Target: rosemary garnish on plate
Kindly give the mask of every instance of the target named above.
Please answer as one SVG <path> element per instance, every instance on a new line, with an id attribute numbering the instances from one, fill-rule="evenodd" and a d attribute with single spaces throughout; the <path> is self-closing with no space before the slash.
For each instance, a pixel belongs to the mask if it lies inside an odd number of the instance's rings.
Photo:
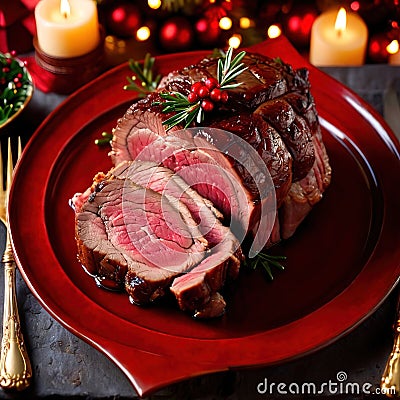
<path id="1" fill-rule="evenodd" d="M 236 78 L 248 68 L 241 62 L 246 53 L 242 51 L 233 58 L 233 49 L 231 46 L 227 51 L 225 55 L 221 55 L 217 63 L 217 78 L 208 78 L 203 81 L 195 82 L 191 85 L 190 93 L 186 96 L 183 94 L 175 91 L 169 92 L 161 92 L 160 95 L 164 102 L 153 102 L 157 105 L 163 105 L 162 111 L 166 113 L 169 112 L 176 112 L 173 116 L 162 122 L 168 130 L 177 125 L 183 122 L 185 128 L 195 121 L 199 125 L 204 119 L 204 113 L 212 111 L 218 103 L 226 103 L 229 96 L 227 90 L 240 86 L 243 82 L 235 82 Z"/>
<path id="2" fill-rule="evenodd" d="M 138 92 L 138 97 L 143 97 L 149 93 L 155 91 L 161 79 L 161 75 L 159 74 L 154 78 L 154 73 L 153 69 L 154 67 L 155 59 L 148 52 L 143 60 L 143 68 L 138 61 L 131 59 L 129 61 L 129 68 L 133 71 L 135 75 L 126 78 L 129 84 L 123 86 L 124 90 L 132 90 Z M 100 146 L 104 146 L 110 143 L 112 139 L 113 135 L 107 132 L 102 132 L 101 138 L 95 139 L 95 144 L 100 147 Z"/>
<path id="3" fill-rule="evenodd" d="M 95 139 L 95 144 L 100 147 L 100 146 L 104 146 L 110 143 L 113 137 L 113 134 L 109 133 L 105 131 L 103 132 L 102 133 L 101 138 Z"/>
<path id="4" fill-rule="evenodd" d="M 246 258 L 244 264 L 245 266 L 254 270 L 261 267 L 266 274 L 268 279 L 272 281 L 274 278 L 272 271 L 273 268 L 276 268 L 282 271 L 284 270 L 284 266 L 280 262 L 286 260 L 286 256 L 276 256 L 264 253 L 265 252 L 259 252 L 254 258 L 250 259 Z"/>
<path id="5" fill-rule="evenodd" d="M 133 90 L 138 92 L 139 96 L 143 97 L 150 92 L 155 91 L 161 79 L 161 75 L 159 73 L 154 79 L 154 74 L 153 67 L 154 69 L 155 58 L 148 53 L 147 53 L 144 59 L 142 68 L 139 62 L 132 59 L 129 60 L 129 68 L 133 71 L 135 75 L 126 78 L 129 84 L 124 86 L 124 90 Z"/>

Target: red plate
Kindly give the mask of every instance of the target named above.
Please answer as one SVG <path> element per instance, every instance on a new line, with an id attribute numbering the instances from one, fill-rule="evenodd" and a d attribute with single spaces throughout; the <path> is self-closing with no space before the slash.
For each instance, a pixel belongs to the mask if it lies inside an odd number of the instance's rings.
<path id="1" fill-rule="evenodd" d="M 295 67 L 309 66 L 313 93 L 321 119 L 324 137 L 333 169 L 333 181 L 323 200 L 314 209 L 293 238 L 275 250 L 288 256 L 286 271 L 277 275 L 273 283 L 267 283 L 260 273 L 244 273 L 229 297 L 229 309 L 222 319 L 205 322 L 195 321 L 170 306 L 140 308 L 130 305 L 125 294 L 111 293 L 97 288 L 93 280 L 84 273 L 76 259 L 74 236 L 74 215 L 68 204 L 69 197 L 90 185 L 94 174 L 111 166 L 106 150 L 99 149 L 92 143 L 104 130 L 109 131 L 133 100 L 135 93 L 122 90 L 126 77 L 130 72 L 127 65 L 120 66 L 97 79 L 70 97 L 46 119 L 30 141 L 17 168 L 11 194 L 10 221 L 13 244 L 19 266 L 28 285 L 47 310 L 67 328 L 109 356 L 126 374 L 140 395 L 144 395 L 165 385 L 196 375 L 238 367 L 270 364 L 288 360 L 326 345 L 353 328 L 377 308 L 398 280 L 400 269 L 399 210 L 400 186 L 395 182 L 400 174 L 398 143 L 386 124 L 375 111 L 353 93 L 331 78 L 306 63 L 283 37 L 257 45 L 252 50 L 274 57 L 278 56 Z M 155 64 L 162 74 L 195 62 L 207 53 L 196 52 L 159 57 Z"/>

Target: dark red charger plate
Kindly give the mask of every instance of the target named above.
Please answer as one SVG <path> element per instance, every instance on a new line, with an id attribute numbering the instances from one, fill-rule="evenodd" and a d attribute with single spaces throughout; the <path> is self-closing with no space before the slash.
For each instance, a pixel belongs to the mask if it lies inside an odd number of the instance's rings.
<path id="1" fill-rule="evenodd" d="M 398 141 L 380 116 L 356 95 L 333 79 L 308 64 L 283 37 L 254 46 L 251 50 L 282 59 L 296 68 L 309 67 L 312 88 L 333 170 L 332 183 L 323 199 L 312 211 L 293 238 L 273 250 L 287 256 L 286 271 L 277 274 L 273 283 L 268 283 L 260 272 L 249 273 L 243 272 L 237 284 L 227 295 L 229 303 L 226 315 L 219 320 L 198 322 L 169 305 L 140 308 L 129 304 L 127 296 L 98 289 L 93 280 L 84 273 L 76 259 L 74 236 L 74 215 L 67 202 L 75 192 L 83 190 L 90 185 L 94 174 L 111 166 L 106 149 L 98 149 L 93 143 L 103 130 L 110 131 L 135 97 L 135 93 L 122 90 L 125 78 L 131 72 L 126 64 L 113 69 L 72 95 L 43 122 L 28 144 L 16 171 L 10 199 L 10 224 L 14 249 L 20 270 L 29 287 L 47 310 L 68 329 L 107 355 L 122 369 L 140 395 L 146 395 L 161 387 L 193 376 L 234 368 L 281 363 L 325 346 L 352 329 L 376 309 L 398 281 L 400 272 L 400 211 L 399 207 L 400 187 L 396 182 L 400 174 L 399 149 Z M 208 52 L 193 52 L 156 58 L 156 68 L 163 74 L 197 61 Z"/>

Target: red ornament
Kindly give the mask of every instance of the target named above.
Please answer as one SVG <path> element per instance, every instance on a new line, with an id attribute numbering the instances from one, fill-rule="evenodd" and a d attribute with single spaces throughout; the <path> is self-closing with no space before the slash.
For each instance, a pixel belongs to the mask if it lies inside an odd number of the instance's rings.
<path id="1" fill-rule="evenodd" d="M 227 12 L 225 11 L 230 8 L 222 5 L 214 5 L 208 7 L 204 14 L 208 21 L 209 20 L 214 20 L 218 21 L 222 18 L 226 16 L 227 16 Z"/>
<path id="2" fill-rule="evenodd" d="M 192 43 L 193 39 L 193 33 L 191 25 L 188 20 L 182 17 L 172 17 L 165 22 L 161 27 L 159 36 L 160 42 L 164 49 L 168 51 L 179 51 L 184 50 L 189 48 Z"/>
<path id="3" fill-rule="evenodd" d="M 386 33 L 376 33 L 371 36 L 369 41 L 368 48 L 368 57 L 371 62 L 376 63 L 387 63 L 389 54 L 388 53 L 386 47 L 390 44 L 390 40 Z"/>
<path id="4" fill-rule="evenodd" d="M 199 43 L 205 46 L 208 46 L 216 44 L 218 42 L 221 32 L 219 25 L 219 21 L 214 18 L 209 19 L 205 17 L 201 18 L 196 22 L 195 27 L 196 38 Z"/>
<path id="5" fill-rule="evenodd" d="M 110 33 L 120 37 L 133 37 L 136 33 L 137 29 L 141 26 L 141 13 L 138 7 L 130 2 L 124 1 L 118 1 L 107 11 L 107 15 L 105 23 L 107 31 Z"/>
<path id="6" fill-rule="evenodd" d="M 318 15 L 318 11 L 313 5 L 307 4 L 298 4 L 294 5 L 290 12 L 283 19 L 282 23 L 284 32 L 288 39 L 296 46 L 305 47 L 309 45 L 311 33 L 311 29 L 314 22 Z"/>

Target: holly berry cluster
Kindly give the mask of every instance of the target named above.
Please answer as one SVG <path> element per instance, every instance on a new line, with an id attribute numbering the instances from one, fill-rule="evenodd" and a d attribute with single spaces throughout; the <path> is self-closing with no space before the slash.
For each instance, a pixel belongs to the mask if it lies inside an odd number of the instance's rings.
<path id="1" fill-rule="evenodd" d="M 246 53 L 243 51 L 233 57 L 233 48 L 230 46 L 226 53 L 220 52 L 221 56 L 217 59 L 217 78 L 210 77 L 202 81 L 196 82 L 191 85 L 190 93 L 186 96 L 179 92 L 160 92 L 160 97 L 165 101 L 161 102 L 157 101 L 152 104 L 157 105 L 163 104 L 162 112 L 166 113 L 173 112 L 175 114 L 162 122 L 169 129 L 184 122 L 185 128 L 195 122 L 198 124 L 202 123 L 204 116 L 204 112 L 211 112 L 214 108 L 216 103 L 220 102 L 224 103 L 228 101 L 229 96 L 226 90 L 233 89 L 241 85 L 243 82 L 235 82 L 236 78 L 248 68 L 241 62 Z"/>
<path id="2" fill-rule="evenodd" d="M 214 109 L 215 103 L 221 102 L 225 104 L 228 100 L 229 96 L 227 91 L 221 89 L 221 86 L 217 79 L 210 77 L 204 81 L 196 82 L 191 85 L 191 90 L 187 98 L 190 103 L 195 103 L 201 100 L 200 104 L 201 108 L 206 112 L 210 112 Z"/>

